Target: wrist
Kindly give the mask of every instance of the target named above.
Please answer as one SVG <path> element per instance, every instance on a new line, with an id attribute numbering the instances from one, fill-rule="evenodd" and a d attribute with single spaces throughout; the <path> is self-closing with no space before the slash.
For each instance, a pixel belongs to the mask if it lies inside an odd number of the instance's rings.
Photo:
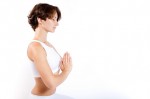
<path id="1" fill-rule="evenodd" d="M 62 74 L 69 75 L 70 71 L 66 70 L 65 70 L 61 72 L 64 73 Z"/>

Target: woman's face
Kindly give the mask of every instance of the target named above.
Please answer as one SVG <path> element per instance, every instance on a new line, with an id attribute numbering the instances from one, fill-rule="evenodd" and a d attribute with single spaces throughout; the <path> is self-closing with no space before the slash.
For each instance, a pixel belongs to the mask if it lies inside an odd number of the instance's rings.
<path id="1" fill-rule="evenodd" d="M 53 17 L 51 19 L 47 18 L 46 21 L 43 22 L 43 28 L 48 32 L 54 32 L 57 26 L 58 26 L 57 17 L 58 17 L 56 12 Z"/>

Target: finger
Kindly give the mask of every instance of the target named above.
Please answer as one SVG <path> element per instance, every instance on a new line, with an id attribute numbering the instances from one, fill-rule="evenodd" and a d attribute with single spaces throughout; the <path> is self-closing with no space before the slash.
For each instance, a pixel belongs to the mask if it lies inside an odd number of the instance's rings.
<path id="1" fill-rule="evenodd" d="M 62 66 L 63 65 L 63 61 L 61 60 L 59 64 L 59 66 Z"/>
<path id="2" fill-rule="evenodd" d="M 67 51 L 66 56 L 66 60 L 65 58 L 66 62 L 67 63 L 68 63 L 68 59 L 69 55 Z"/>
<path id="3" fill-rule="evenodd" d="M 72 58 L 70 56 L 69 61 L 72 62 Z"/>
<path id="4" fill-rule="evenodd" d="M 72 65 L 72 58 L 70 56 L 69 60 L 71 67 Z"/>
<path id="5" fill-rule="evenodd" d="M 64 55 L 62 59 L 62 63 L 63 65 L 66 64 L 65 57 L 66 59 L 66 53 L 64 53 Z"/>
<path id="6" fill-rule="evenodd" d="M 62 61 L 60 61 L 60 69 L 63 70 L 64 69 Z"/>
<path id="7" fill-rule="evenodd" d="M 71 57 L 69 53 L 68 56 L 68 62 L 71 62 Z"/>
<path id="8" fill-rule="evenodd" d="M 66 63 L 68 63 L 68 53 L 66 53 Z"/>
<path id="9" fill-rule="evenodd" d="M 62 65 L 62 60 L 60 60 L 59 64 Z"/>
<path id="10" fill-rule="evenodd" d="M 63 60 L 65 60 L 66 54 L 66 52 L 63 57 Z"/>

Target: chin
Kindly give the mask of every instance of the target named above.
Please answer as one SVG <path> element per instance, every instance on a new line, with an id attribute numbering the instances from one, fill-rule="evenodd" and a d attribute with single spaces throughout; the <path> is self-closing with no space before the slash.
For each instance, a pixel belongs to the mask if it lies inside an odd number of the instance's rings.
<path id="1" fill-rule="evenodd" d="M 56 31 L 49 31 L 50 33 L 54 33 Z"/>
<path id="2" fill-rule="evenodd" d="M 52 33 L 56 32 L 54 31 L 50 32 Z"/>

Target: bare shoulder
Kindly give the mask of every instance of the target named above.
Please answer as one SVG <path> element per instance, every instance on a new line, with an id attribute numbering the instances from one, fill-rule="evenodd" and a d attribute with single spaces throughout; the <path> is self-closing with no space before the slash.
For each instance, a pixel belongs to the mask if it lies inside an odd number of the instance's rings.
<path id="1" fill-rule="evenodd" d="M 28 54 L 29 59 L 33 60 L 33 58 L 40 55 L 40 54 L 44 54 L 44 50 L 41 44 L 37 42 L 31 42 L 28 47 L 27 52 L 27 56 Z"/>
<path id="2" fill-rule="evenodd" d="M 40 43 L 36 42 L 31 42 L 28 47 L 28 52 L 36 52 L 42 49 L 42 45 Z"/>

